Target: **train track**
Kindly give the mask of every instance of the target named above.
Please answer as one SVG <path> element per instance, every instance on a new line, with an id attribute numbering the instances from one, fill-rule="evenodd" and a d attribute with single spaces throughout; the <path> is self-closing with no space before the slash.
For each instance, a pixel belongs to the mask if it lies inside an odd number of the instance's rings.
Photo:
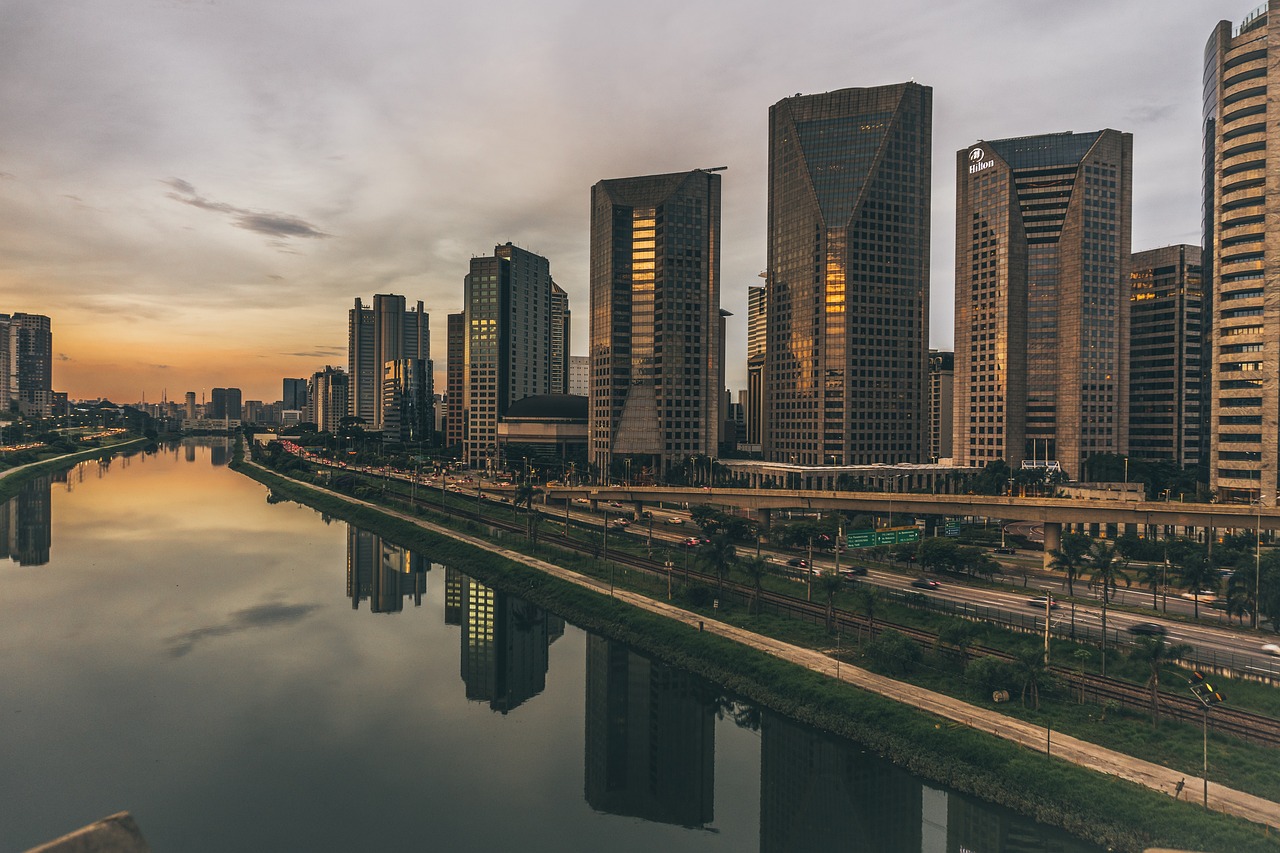
<path id="1" fill-rule="evenodd" d="M 1148 688 L 1113 678 L 1051 666 L 1051 674 L 1071 690 L 1100 704 L 1112 703 L 1145 712 L 1151 709 L 1151 697 Z M 1217 704 L 1208 711 L 1208 723 L 1215 731 L 1232 735 L 1248 742 L 1271 747 L 1280 747 L 1280 720 L 1270 717 Z M 890 628 L 927 647 L 936 646 L 938 634 L 912 627 L 879 621 L 873 625 L 862 616 L 837 609 L 833 617 L 843 630 L 867 631 L 873 635 Z M 775 591 L 763 590 L 761 603 L 777 613 L 817 623 L 826 623 L 825 605 Z M 1197 724 L 1204 722 L 1205 708 L 1193 697 L 1162 691 L 1158 693 L 1159 713 L 1166 718 Z M 610 551 L 607 558 L 615 563 L 662 577 L 668 575 L 664 562 L 622 551 Z M 451 507 L 446 511 L 449 515 L 518 534 L 526 532 L 523 524 L 494 518 L 483 514 Z M 593 547 L 563 534 L 543 530 L 538 537 L 540 541 L 580 553 L 596 555 Z M 727 579 L 723 583 L 723 590 L 744 602 L 755 595 L 754 587 Z M 1012 661 L 1014 655 L 987 647 L 971 647 L 971 653 Z M 425 508 L 439 510 L 441 505 L 426 498 L 416 498 L 416 502 Z M 702 580 L 714 581 L 714 576 L 699 572 L 695 575 Z"/>

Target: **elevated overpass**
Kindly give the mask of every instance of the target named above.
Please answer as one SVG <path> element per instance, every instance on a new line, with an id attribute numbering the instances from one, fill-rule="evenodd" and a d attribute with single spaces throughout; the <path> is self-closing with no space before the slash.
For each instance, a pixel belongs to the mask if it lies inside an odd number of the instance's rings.
<path id="1" fill-rule="evenodd" d="M 589 500 L 594 510 L 600 501 L 630 504 L 638 513 L 645 504 L 670 503 L 704 504 L 751 511 L 766 530 L 775 510 L 840 510 L 856 513 L 909 513 L 917 515 L 976 516 L 1043 523 L 1047 564 L 1049 551 L 1059 548 L 1062 524 L 1138 525 L 1217 529 L 1280 530 L 1280 508 L 1271 506 L 1144 501 L 1140 502 L 1073 498 L 1026 498 L 1002 496 L 732 488 L 673 486 L 586 486 L 547 488 L 548 501 Z"/>

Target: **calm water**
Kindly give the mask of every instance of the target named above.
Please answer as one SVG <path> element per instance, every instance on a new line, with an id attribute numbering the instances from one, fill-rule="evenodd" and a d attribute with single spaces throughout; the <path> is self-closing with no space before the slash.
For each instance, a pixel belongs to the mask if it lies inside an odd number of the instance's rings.
<path id="1" fill-rule="evenodd" d="M 0 736 L 0 851 L 19 851 L 117 810 L 132 810 L 156 853 L 203 851 L 517 850 L 522 851 L 908 851 L 1093 850 L 1008 812 L 935 788 L 845 742 L 726 698 L 718 689 L 471 580 L 461 566 L 447 568 L 292 503 L 270 503 L 263 487 L 228 470 L 225 444 L 188 442 L 159 452 L 86 465 L 32 486 L 0 512 Z"/>

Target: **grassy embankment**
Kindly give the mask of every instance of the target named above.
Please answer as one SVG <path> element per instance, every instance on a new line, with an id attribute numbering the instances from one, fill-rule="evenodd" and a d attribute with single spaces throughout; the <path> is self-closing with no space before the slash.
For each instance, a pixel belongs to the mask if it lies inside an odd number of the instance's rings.
<path id="1" fill-rule="evenodd" d="M 24 484 L 41 475 L 71 467 L 83 461 L 107 457 L 131 447 L 140 449 L 150 443 L 150 439 L 126 434 L 103 442 L 98 446 L 88 448 L 72 453 L 54 453 L 46 455 L 34 462 L 29 462 L 17 467 L 7 466 L 0 467 L 0 501 L 5 501 L 15 496 Z"/>
<path id="2" fill-rule="evenodd" d="M 747 699 L 823 729 L 858 740 L 881 755 L 924 777 L 1012 808 L 1077 835 L 1120 850 L 1138 850 L 1155 845 L 1231 850 L 1280 850 L 1280 841 L 1255 824 L 1204 810 L 1153 791 L 1044 756 L 832 680 L 709 633 L 701 633 L 604 596 L 555 579 L 487 551 L 351 503 L 339 495 L 318 494 L 278 475 L 241 467 L 244 472 L 272 488 L 279 495 L 296 499 L 325 513 L 377 531 L 390 540 L 430 556 L 431 560 L 459 566 L 481 580 L 560 614 L 589 631 L 598 632 L 704 676 Z M 748 624 L 767 633 L 807 633 L 810 645 L 825 646 L 831 641 L 819 627 L 761 615 Z M 590 558 L 538 546 L 521 549 L 560 565 L 606 577 L 611 571 Z M 619 569 L 613 571 L 615 582 L 664 597 L 666 583 Z M 487 535 L 482 525 L 451 523 L 469 532 Z M 519 548 L 514 536 L 503 545 Z"/>

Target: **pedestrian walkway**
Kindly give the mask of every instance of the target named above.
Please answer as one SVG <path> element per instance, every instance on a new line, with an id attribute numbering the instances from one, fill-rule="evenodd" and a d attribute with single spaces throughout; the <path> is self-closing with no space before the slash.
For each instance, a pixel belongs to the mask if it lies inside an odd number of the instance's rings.
<path id="1" fill-rule="evenodd" d="M 466 534 L 413 516 L 342 495 L 348 501 L 390 515 L 436 533 L 481 548 L 579 586 L 591 589 L 648 611 L 717 634 L 789 662 L 936 715 L 1097 772 L 1118 777 L 1173 796 L 1197 802 L 1204 798 L 1204 780 L 1063 734 L 1059 734 L 934 691 L 897 681 L 840 661 L 820 651 L 804 648 L 739 628 L 630 591 L 614 588 L 608 582 L 579 574 L 563 567 L 496 545 L 492 541 Z M 1280 804 L 1209 781 L 1208 786 L 1208 808 L 1280 829 Z M 298 485 L 334 497 L 335 493 L 293 480 Z"/>

